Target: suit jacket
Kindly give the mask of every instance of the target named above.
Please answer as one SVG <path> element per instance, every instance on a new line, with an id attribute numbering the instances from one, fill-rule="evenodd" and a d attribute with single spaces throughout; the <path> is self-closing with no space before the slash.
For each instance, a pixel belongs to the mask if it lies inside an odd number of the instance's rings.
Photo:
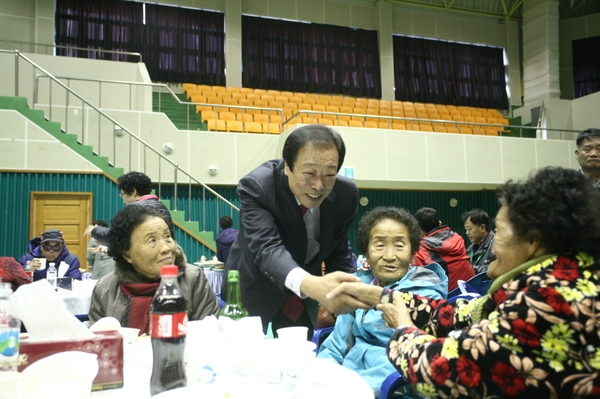
<path id="1" fill-rule="evenodd" d="M 321 263 L 325 261 L 328 272 L 337 271 L 354 272 L 349 250 L 347 233 L 356 215 L 358 199 L 358 189 L 354 183 L 338 174 L 332 191 L 320 206 L 320 251 L 306 266 L 307 237 L 305 223 L 295 198 L 289 187 L 288 179 L 284 172 L 284 160 L 272 160 L 264 163 L 240 180 L 237 190 L 240 203 L 240 228 L 238 236 L 232 247 L 226 266 L 226 270 L 239 270 L 242 301 L 250 315 L 261 317 L 264 326 L 278 312 L 287 297 L 293 293 L 283 285 L 288 274 L 293 268 L 300 266 L 312 275 L 321 275 Z M 318 302 L 308 298 L 304 302 L 315 326 L 318 312 Z M 226 293 L 226 281 L 224 281 L 222 292 Z"/>

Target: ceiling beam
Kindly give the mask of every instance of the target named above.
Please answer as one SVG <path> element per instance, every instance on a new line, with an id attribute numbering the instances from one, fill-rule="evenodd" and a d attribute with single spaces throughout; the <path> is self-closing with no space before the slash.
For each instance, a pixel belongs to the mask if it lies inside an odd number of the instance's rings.
<path id="1" fill-rule="evenodd" d="M 501 12 L 480 9 L 469 7 L 458 7 L 454 4 L 456 0 L 444 0 L 438 3 L 433 3 L 429 1 L 415 0 L 382 0 L 394 4 L 411 6 L 436 10 L 450 11 L 469 14 L 480 15 L 502 19 L 506 20 L 511 19 L 520 20 L 520 18 L 512 16 L 514 13 L 522 3 L 524 0 L 515 0 L 508 12 L 506 1 L 508 0 L 501 0 L 503 9 Z"/>

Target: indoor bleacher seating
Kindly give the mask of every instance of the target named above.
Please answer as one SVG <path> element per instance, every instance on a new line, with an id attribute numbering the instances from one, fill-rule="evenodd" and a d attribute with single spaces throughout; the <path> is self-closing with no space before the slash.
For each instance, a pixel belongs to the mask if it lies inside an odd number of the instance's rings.
<path id="1" fill-rule="evenodd" d="M 232 132 L 240 132 L 278 134 L 288 127 L 299 123 L 318 123 L 331 126 L 342 126 L 420 131 L 455 134 L 469 134 L 495 136 L 510 132 L 507 128 L 509 122 L 498 110 L 494 109 L 402 101 L 395 101 L 309 93 L 298 93 L 286 91 L 201 85 L 183 82 L 182 87 L 190 102 L 197 103 L 196 108 L 201 120 L 207 124 L 209 130 Z"/>

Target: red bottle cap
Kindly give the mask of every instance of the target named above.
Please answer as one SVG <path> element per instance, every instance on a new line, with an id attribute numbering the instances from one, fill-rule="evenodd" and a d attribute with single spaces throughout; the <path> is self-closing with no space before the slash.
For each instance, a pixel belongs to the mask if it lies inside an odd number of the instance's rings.
<path id="1" fill-rule="evenodd" d="M 160 273 L 161 277 L 166 276 L 177 276 L 178 274 L 178 267 L 175 265 L 163 265 L 165 266 L 161 266 L 161 268 Z"/>

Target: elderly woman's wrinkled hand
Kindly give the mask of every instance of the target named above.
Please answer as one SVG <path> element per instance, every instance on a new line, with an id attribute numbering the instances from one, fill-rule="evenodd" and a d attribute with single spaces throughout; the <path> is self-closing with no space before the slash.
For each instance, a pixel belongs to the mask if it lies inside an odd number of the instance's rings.
<path id="1" fill-rule="evenodd" d="M 329 299 L 326 295 L 341 284 L 350 283 L 356 283 L 360 280 L 355 276 L 341 272 L 333 272 L 321 277 L 315 276 L 307 276 L 303 281 L 301 287 L 302 292 L 311 298 L 316 300 L 325 307 L 329 314 L 341 314 L 350 312 L 360 308 L 367 309 L 371 307 L 350 295 L 342 293 L 333 298 Z"/>
<path id="2" fill-rule="evenodd" d="M 390 327 L 397 328 L 400 326 L 413 325 L 413 323 L 411 319 L 407 308 L 402 298 L 402 293 L 396 290 L 393 294 L 393 303 L 388 302 L 379 304 L 375 307 L 379 310 L 383 312 L 383 318 Z"/>
<path id="3" fill-rule="evenodd" d="M 353 297 L 360 302 L 374 307 L 379 301 L 382 290 L 382 288 L 378 286 L 366 284 L 361 282 L 344 282 L 336 287 L 326 295 L 326 299 L 332 300 L 337 297 L 343 295 L 348 295 Z"/>

